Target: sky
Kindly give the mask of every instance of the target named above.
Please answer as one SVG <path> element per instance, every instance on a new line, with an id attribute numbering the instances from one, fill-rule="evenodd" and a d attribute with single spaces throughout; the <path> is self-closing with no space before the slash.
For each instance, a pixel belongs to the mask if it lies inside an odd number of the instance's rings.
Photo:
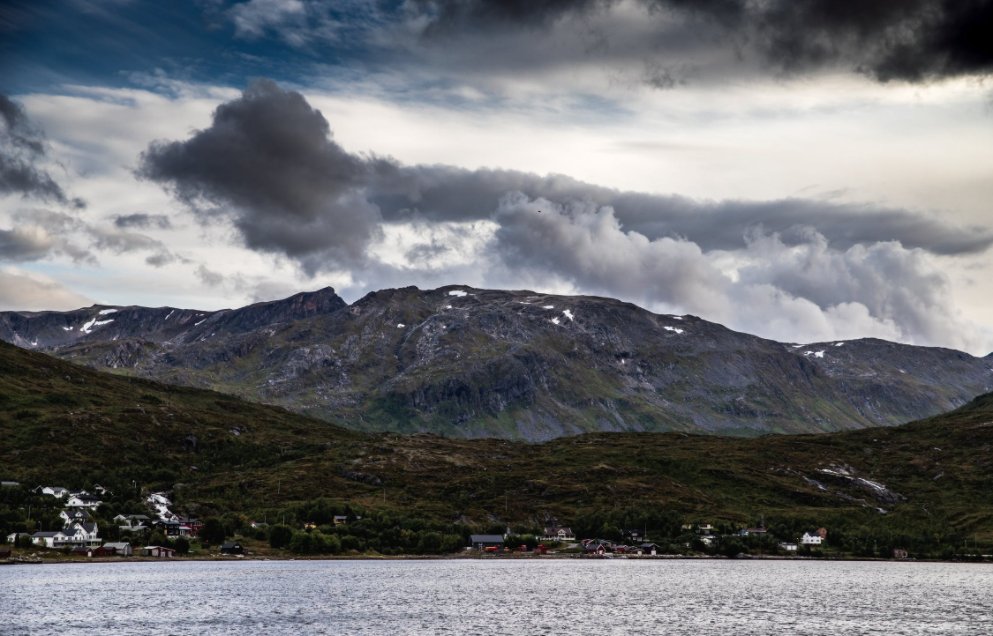
<path id="1" fill-rule="evenodd" d="M 337 0 L 51 0 L 8 0 L 0 5 L 0 310 L 63 310 L 96 304 L 220 309 L 331 286 L 349 303 L 378 288 L 455 285 L 617 297 L 660 313 L 690 314 L 778 341 L 802 343 L 868 337 L 989 354 L 993 347 L 993 0 Z"/>

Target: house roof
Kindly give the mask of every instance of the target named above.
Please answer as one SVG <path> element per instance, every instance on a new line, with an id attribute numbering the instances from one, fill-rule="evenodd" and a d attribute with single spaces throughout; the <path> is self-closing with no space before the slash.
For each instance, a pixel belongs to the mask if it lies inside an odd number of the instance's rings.
<path id="1" fill-rule="evenodd" d="M 103 547 L 108 548 L 113 548 L 119 550 L 124 550 L 130 547 L 131 544 L 127 542 L 112 542 L 108 543 L 105 543 Z"/>
<path id="2" fill-rule="evenodd" d="M 62 531 L 46 531 L 42 532 L 37 532 L 30 536 L 34 538 L 45 538 L 54 537 L 60 535 L 65 536 L 65 533 Z"/>
<path id="3" fill-rule="evenodd" d="M 505 538 L 501 535 L 491 534 L 474 534 L 470 536 L 470 541 L 472 544 L 483 543 L 498 543 L 502 544 Z"/>

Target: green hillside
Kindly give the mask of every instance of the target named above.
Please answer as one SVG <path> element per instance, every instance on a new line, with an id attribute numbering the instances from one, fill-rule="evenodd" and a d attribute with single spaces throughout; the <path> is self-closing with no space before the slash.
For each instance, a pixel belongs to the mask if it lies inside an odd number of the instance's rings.
<path id="1" fill-rule="evenodd" d="M 886 545 L 904 545 L 927 555 L 988 549 L 993 542 L 993 395 L 985 395 L 952 413 L 899 427 L 826 434 L 743 439 L 670 433 L 600 433 L 530 444 L 500 440 L 455 440 L 426 435 L 362 434 L 275 408 L 248 403 L 225 395 L 101 373 L 0 343 L 0 479 L 79 488 L 99 483 L 116 491 L 111 510 L 135 509 L 141 492 L 171 490 L 178 511 L 203 517 L 224 517 L 231 528 L 249 519 L 285 520 L 288 525 L 321 520 L 334 510 L 359 513 L 367 519 L 348 530 L 357 550 L 390 542 L 399 551 L 416 551 L 416 533 L 432 530 L 456 544 L 460 534 L 506 527 L 525 532 L 556 521 L 589 535 L 608 535 L 629 528 L 647 528 L 650 535 L 676 537 L 680 524 L 708 522 L 733 527 L 764 523 L 784 538 L 821 526 L 830 528 L 832 543 L 859 554 Z M 8 532 L 23 521 L 17 496 L 5 492 L 0 531 Z"/>

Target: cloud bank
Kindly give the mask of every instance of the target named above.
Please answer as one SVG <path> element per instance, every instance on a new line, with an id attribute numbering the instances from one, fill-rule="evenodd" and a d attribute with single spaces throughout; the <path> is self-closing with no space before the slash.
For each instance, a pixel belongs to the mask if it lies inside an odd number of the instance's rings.
<path id="1" fill-rule="evenodd" d="M 217 108 L 210 126 L 181 141 L 156 141 L 142 154 L 138 174 L 167 188 L 204 223 L 230 223 L 248 248 L 289 258 L 310 275 L 346 270 L 360 287 L 452 281 L 617 296 L 660 311 L 692 312 L 738 329 L 781 339 L 814 340 L 872 335 L 923 344 L 938 342 L 972 348 L 982 335 L 953 314 L 949 281 L 935 265 L 935 259 L 982 253 L 993 244 L 993 234 L 986 230 L 956 227 L 908 210 L 835 204 L 814 200 L 700 202 L 682 197 L 616 191 L 561 177 L 497 170 L 471 170 L 435 165 L 406 166 L 389 158 L 351 154 L 332 140 L 330 123 L 299 94 L 262 80 L 251 85 L 242 96 Z M 198 275 L 211 285 L 221 282 L 205 268 Z M 467 254 L 462 245 L 478 245 Z"/>
<path id="2" fill-rule="evenodd" d="M 409 4 L 412 24 L 418 25 L 425 38 L 451 41 L 463 38 L 506 37 L 516 31 L 524 31 L 540 44 L 546 31 L 564 27 L 583 37 L 592 56 L 602 59 L 622 58 L 651 60 L 644 81 L 668 89 L 677 83 L 670 71 L 680 63 L 707 64 L 714 51 L 723 50 L 722 64 L 731 65 L 734 59 L 758 64 L 777 72 L 805 73 L 827 68 L 843 68 L 865 74 L 879 81 L 899 80 L 917 82 L 964 75 L 988 75 L 993 69 L 993 3 L 989 0 L 907 0 L 900 2 L 862 2 L 855 0 L 603 0 L 511 2 L 492 0 L 415 0 Z M 641 20 L 626 19 L 637 13 Z"/>

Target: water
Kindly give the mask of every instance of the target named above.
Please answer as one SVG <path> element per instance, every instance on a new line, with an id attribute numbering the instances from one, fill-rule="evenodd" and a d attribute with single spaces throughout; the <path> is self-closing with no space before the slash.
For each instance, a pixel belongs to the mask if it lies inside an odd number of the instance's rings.
<path id="1" fill-rule="evenodd" d="M 347 561 L 127 562 L 0 567 L 0 635 L 134 634 L 344 634 L 397 636 L 407 634 L 551 635 L 652 634 L 684 635 L 719 634 L 754 635 L 993 635 L 993 566 L 976 564 L 848 562 L 685 560 L 495 560 Z"/>

